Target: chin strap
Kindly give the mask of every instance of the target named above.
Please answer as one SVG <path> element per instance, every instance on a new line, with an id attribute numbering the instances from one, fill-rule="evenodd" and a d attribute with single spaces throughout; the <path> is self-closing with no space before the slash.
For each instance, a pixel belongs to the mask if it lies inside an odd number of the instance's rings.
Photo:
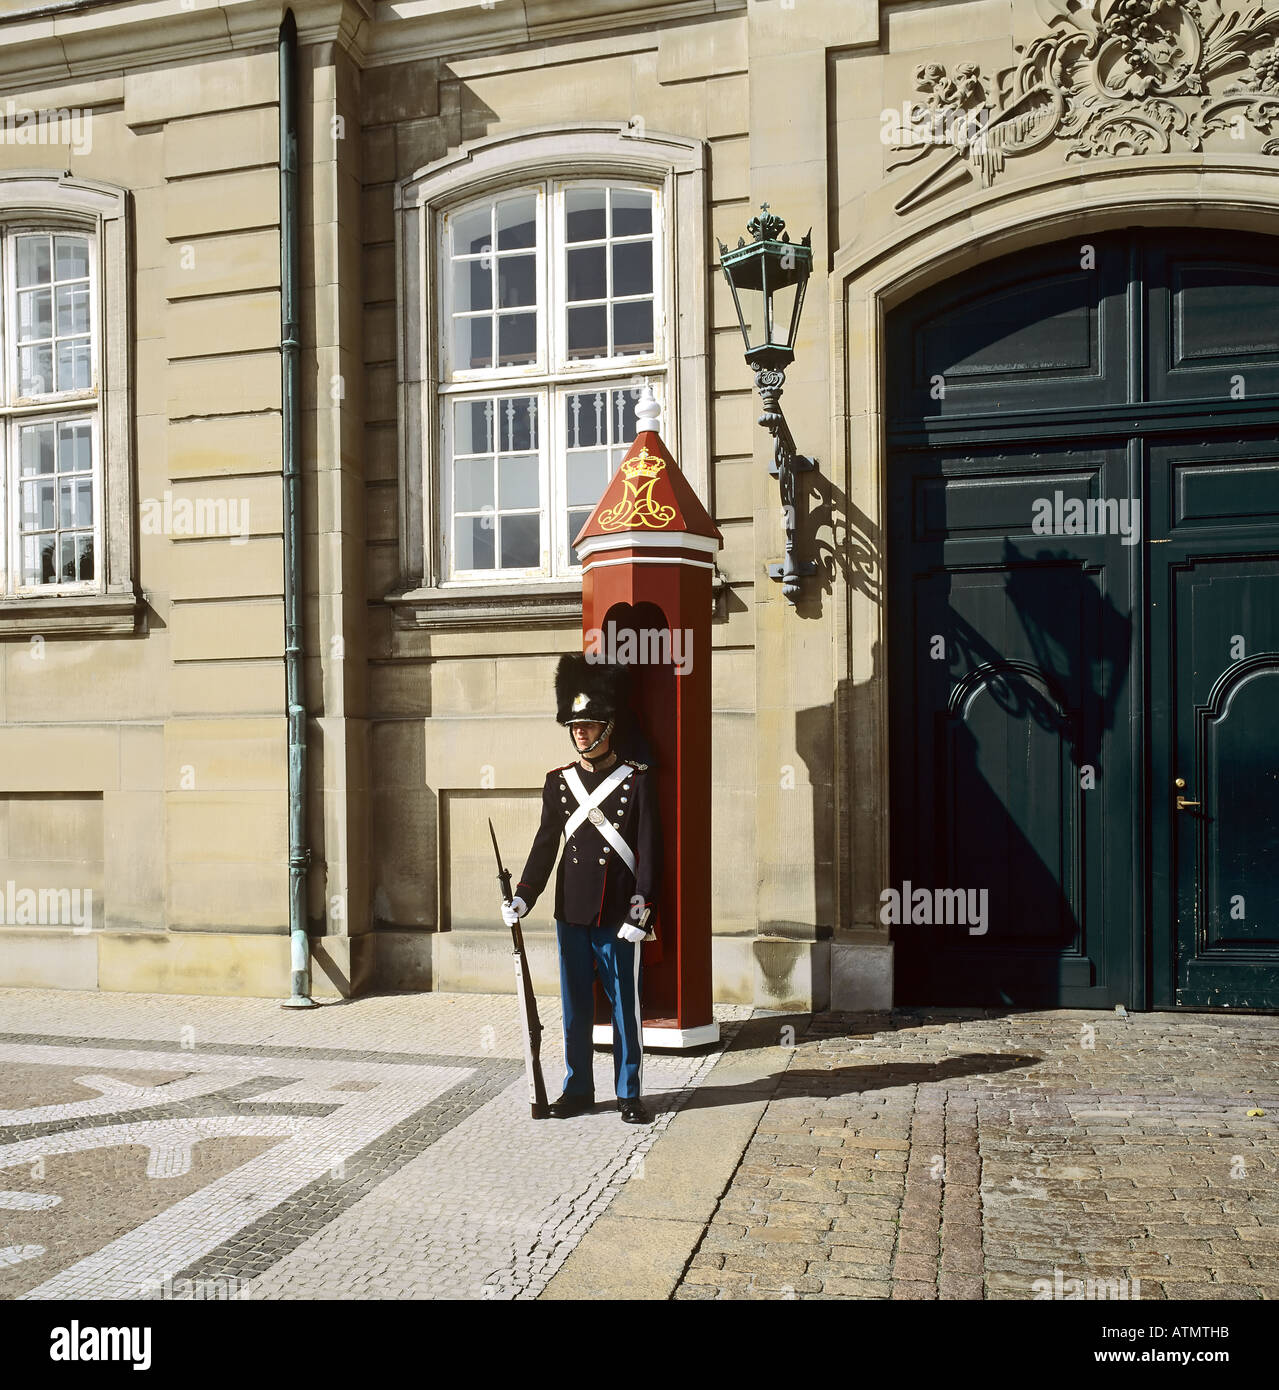
<path id="1" fill-rule="evenodd" d="M 615 721 L 610 719 L 606 724 L 600 735 L 589 745 L 585 749 L 577 750 L 573 734 L 572 724 L 568 725 L 568 731 L 575 750 L 580 756 L 587 757 L 606 739 L 610 737 L 615 728 Z"/>

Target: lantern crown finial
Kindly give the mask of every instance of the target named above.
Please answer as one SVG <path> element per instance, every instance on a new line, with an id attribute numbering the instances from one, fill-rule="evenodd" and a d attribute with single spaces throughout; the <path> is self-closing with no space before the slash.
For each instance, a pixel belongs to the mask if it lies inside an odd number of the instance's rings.
<path id="1" fill-rule="evenodd" d="M 762 202 L 760 215 L 751 219 L 746 228 L 754 237 L 756 241 L 777 240 L 789 241 L 789 237 L 785 232 L 785 223 L 783 219 L 771 213 L 769 202 Z"/>

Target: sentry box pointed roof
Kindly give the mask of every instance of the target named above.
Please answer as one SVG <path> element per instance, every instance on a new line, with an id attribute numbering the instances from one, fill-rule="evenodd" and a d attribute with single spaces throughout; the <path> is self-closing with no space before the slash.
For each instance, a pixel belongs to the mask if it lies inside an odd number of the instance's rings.
<path id="1" fill-rule="evenodd" d="M 668 536 L 671 546 L 680 546 L 683 537 L 700 537 L 702 544 L 692 543 L 697 550 L 716 550 L 722 542 L 722 535 L 659 436 L 658 405 L 647 388 L 636 409 L 640 430 L 592 514 L 573 542 L 582 558 L 610 541 L 661 546 Z"/>

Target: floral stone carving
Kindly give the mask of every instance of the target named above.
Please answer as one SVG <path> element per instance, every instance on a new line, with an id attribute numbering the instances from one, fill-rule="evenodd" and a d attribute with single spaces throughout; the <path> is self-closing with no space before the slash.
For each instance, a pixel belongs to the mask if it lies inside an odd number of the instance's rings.
<path id="1" fill-rule="evenodd" d="M 1050 32 L 1014 49 L 1020 60 L 991 82 L 974 63 L 962 63 L 950 74 L 942 64 L 922 64 L 915 73 L 918 101 L 885 115 L 884 142 L 912 154 L 890 166 L 893 170 L 922 161 L 942 146 L 949 152 L 894 205 L 902 215 L 963 179 L 976 178 L 989 187 L 1008 161 L 1056 140 L 1067 141 L 1066 159 L 1167 153 L 1175 148 L 1197 151 L 1214 139 L 1268 155 L 1279 153 L 1279 13 L 1268 4 L 1235 5 L 1215 0 L 1034 0 Z"/>

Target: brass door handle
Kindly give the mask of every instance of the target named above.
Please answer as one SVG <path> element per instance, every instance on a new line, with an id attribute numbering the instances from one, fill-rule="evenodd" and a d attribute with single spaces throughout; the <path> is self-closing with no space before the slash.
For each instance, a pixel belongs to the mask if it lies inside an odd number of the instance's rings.
<path id="1" fill-rule="evenodd" d="M 1181 810 L 1199 806 L 1201 802 L 1188 800 L 1180 793 L 1180 789 L 1185 789 L 1186 783 L 1185 778 L 1177 777 L 1174 783 L 1175 787 L 1179 789 L 1179 792 L 1176 798 L 1176 809 Z"/>

